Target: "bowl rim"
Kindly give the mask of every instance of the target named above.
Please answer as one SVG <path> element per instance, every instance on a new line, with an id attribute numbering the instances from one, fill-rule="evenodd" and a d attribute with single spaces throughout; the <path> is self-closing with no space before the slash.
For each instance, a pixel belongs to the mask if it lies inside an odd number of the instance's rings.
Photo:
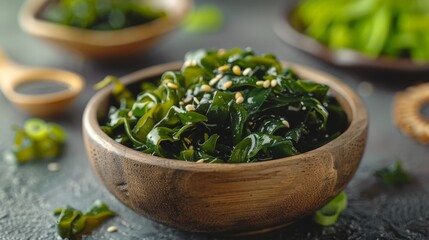
<path id="1" fill-rule="evenodd" d="M 179 25 L 181 21 L 193 7 L 193 0 L 180 0 L 180 8 L 177 8 L 173 11 L 167 12 L 166 16 L 146 23 L 116 30 L 105 31 L 97 30 L 85 29 L 71 26 L 63 25 L 38 18 L 37 15 L 42 8 L 47 4 L 56 0 L 27 0 L 22 6 L 19 12 L 19 24 L 23 30 L 33 35 L 45 38 L 54 39 L 93 46 L 104 47 L 111 47 L 134 43 L 140 41 L 153 38 L 167 33 L 171 31 Z"/>
<path id="2" fill-rule="evenodd" d="M 353 141 L 353 136 L 357 136 L 367 131 L 368 121 L 368 115 L 366 107 L 356 93 L 343 83 L 331 75 L 325 73 L 315 69 L 292 63 L 282 61 L 282 65 L 288 67 L 292 67 L 298 75 L 306 75 L 306 77 L 317 77 L 317 80 L 311 79 L 317 82 L 329 85 L 332 90 L 343 98 L 350 107 L 350 112 L 347 113 L 349 120 L 349 127 L 340 136 L 320 147 L 307 152 L 292 156 L 260 162 L 234 164 L 228 163 L 208 164 L 204 164 L 160 157 L 140 152 L 116 142 L 102 131 L 98 122 L 97 113 L 99 106 L 103 100 L 111 95 L 112 85 L 96 93 L 89 101 L 84 111 L 83 118 L 83 131 L 84 140 L 88 141 L 89 138 L 96 142 L 110 151 L 135 161 L 141 162 L 146 164 L 190 171 L 207 172 L 218 171 L 233 171 L 238 169 L 260 167 L 274 167 L 283 164 L 292 164 L 296 160 L 302 160 L 302 158 L 327 153 L 327 149 L 331 149 L 343 146 L 345 142 Z M 169 70 L 180 69 L 183 63 L 181 61 L 152 66 L 129 74 L 121 78 L 124 85 L 130 84 L 161 75 L 164 71 Z"/>
<path id="3" fill-rule="evenodd" d="M 414 62 L 410 59 L 404 58 L 391 58 L 383 56 L 375 58 L 371 58 L 353 49 L 345 49 L 333 50 L 309 36 L 300 31 L 294 26 L 292 22 L 297 7 L 297 3 L 288 8 L 282 13 L 273 24 L 273 30 L 278 37 L 284 42 L 291 46 L 308 54 L 323 60 L 324 61 L 338 66 L 349 67 L 362 67 L 370 69 L 401 71 L 406 72 L 422 72 L 429 71 L 429 63 L 425 63 L 419 64 Z"/>

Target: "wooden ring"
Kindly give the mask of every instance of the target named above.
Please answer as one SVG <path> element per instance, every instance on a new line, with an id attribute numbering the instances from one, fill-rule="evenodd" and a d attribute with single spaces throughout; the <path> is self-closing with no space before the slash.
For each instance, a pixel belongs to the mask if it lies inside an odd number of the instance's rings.
<path id="1" fill-rule="evenodd" d="M 406 135 L 411 137 L 416 140 L 420 143 L 425 144 L 429 144 L 429 119 L 422 115 L 421 111 L 425 104 L 429 104 L 429 83 L 425 83 L 407 88 L 405 91 L 397 93 L 394 99 L 393 110 L 393 119 L 396 126 Z"/>

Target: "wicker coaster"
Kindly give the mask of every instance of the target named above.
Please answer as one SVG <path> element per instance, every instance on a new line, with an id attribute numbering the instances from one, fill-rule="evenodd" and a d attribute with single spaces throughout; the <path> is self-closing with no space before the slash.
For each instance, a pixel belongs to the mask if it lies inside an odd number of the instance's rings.
<path id="1" fill-rule="evenodd" d="M 429 83 L 426 83 L 407 88 L 405 91 L 397 93 L 394 100 L 393 109 L 393 118 L 396 125 L 404 134 L 413 138 L 419 142 L 423 144 L 429 144 L 429 119 L 422 115 L 421 111 L 425 104 L 429 104 Z"/>

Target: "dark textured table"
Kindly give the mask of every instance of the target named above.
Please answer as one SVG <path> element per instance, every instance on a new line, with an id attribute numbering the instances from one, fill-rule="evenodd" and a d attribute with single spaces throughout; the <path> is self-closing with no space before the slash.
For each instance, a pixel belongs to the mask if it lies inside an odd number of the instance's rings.
<path id="1" fill-rule="evenodd" d="M 123 205 L 107 192 L 90 168 L 83 146 L 81 132 L 81 116 L 86 103 L 95 92 L 89 87 L 108 74 L 120 76 L 148 66 L 180 59 L 188 50 L 211 47 L 251 47 L 258 53 L 273 52 L 282 59 L 310 66 L 333 74 L 355 89 L 359 89 L 368 108 L 370 119 L 369 139 L 364 157 L 357 173 L 346 190 L 349 197 L 349 206 L 335 227 L 323 228 L 314 225 L 310 219 L 304 219 L 285 229 L 264 235 L 245 238 L 253 239 L 429 239 L 429 149 L 402 135 L 394 126 L 391 119 L 391 106 L 394 93 L 414 83 L 428 80 L 425 75 L 412 76 L 382 73 L 371 74 L 355 70 L 346 70 L 327 65 L 286 46 L 273 33 L 272 24 L 286 5 L 292 5 L 283 1 L 259 1 L 255 0 L 217 1 L 225 15 L 225 24 L 221 32 L 202 35 L 193 35 L 178 31 L 168 36 L 144 55 L 115 63 L 99 63 L 77 57 L 24 34 L 17 25 L 17 13 L 22 0 L 7 1 L 3 0 L 0 6 L 0 46 L 15 60 L 22 64 L 63 68 L 81 73 L 87 80 L 88 87 L 68 113 L 56 121 L 65 127 L 69 134 L 68 144 L 64 156 L 58 160 L 61 169 L 57 172 L 48 171 L 46 161 L 19 166 L 0 158 L 0 239 L 56 239 L 55 218 L 50 214 L 53 209 L 68 204 L 80 209 L 85 209 L 97 198 L 108 203 L 119 215 L 93 233 L 88 239 L 224 239 L 228 238 L 185 233 L 153 222 L 138 215 Z M 414 179 L 411 183 L 399 188 L 385 187 L 372 176 L 374 170 L 393 162 L 400 158 Z M 23 123 L 27 116 L 17 111 L 0 94 L 0 152 L 10 147 L 13 137 L 10 125 Z M 119 232 L 109 234 L 105 229 L 111 225 L 118 226 Z M 362 82 L 369 82 L 375 87 L 373 92 L 363 87 Z M 212 2 L 207 0 L 197 4 Z"/>

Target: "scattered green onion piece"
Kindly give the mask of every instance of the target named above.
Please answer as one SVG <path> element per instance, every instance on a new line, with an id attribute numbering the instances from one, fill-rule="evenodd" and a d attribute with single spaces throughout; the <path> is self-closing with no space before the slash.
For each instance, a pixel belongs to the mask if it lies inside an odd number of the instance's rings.
<path id="1" fill-rule="evenodd" d="M 320 209 L 315 212 L 313 218 L 316 223 L 322 226 L 329 226 L 334 225 L 337 221 L 341 213 L 346 209 L 347 205 L 347 197 L 345 193 L 346 192 L 342 192 L 324 206 Z"/>
<path id="2" fill-rule="evenodd" d="M 25 122 L 24 127 L 25 132 L 28 136 L 34 140 L 41 140 L 46 138 L 48 133 L 48 127 L 46 124 L 46 122 L 40 119 L 30 119 Z"/>
<path id="3" fill-rule="evenodd" d="M 38 159 L 54 158 L 59 156 L 62 151 L 63 145 L 66 139 L 66 133 L 59 125 L 52 123 L 47 123 L 40 119 L 29 119 L 24 124 L 24 128 L 14 127 L 16 134 L 14 143 L 11 150 L 7 155 L 12 158 L 18 163 L 23 164 Z"/>

